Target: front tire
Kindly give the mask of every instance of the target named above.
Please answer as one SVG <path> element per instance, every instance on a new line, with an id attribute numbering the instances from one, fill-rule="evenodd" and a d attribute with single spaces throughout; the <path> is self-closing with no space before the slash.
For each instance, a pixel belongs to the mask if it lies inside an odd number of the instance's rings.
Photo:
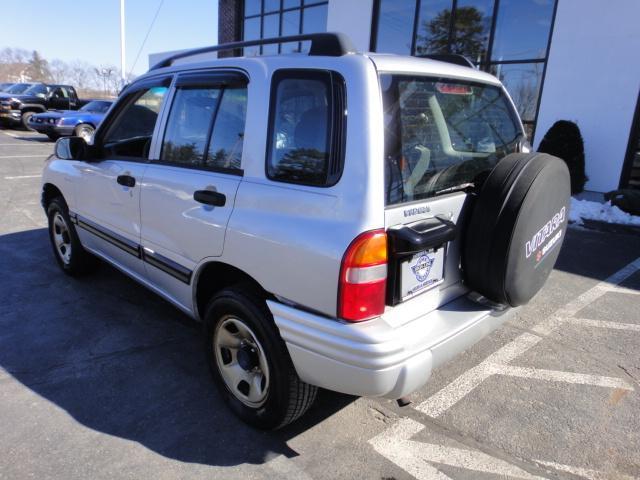
<path id="1" fill-rule="evenodd" d="M 52 200 L 48 206 L 47 210 L 49 235 L 55 258 L 61 269 L 67 274 L 71 276 L 77 276 L 85 274 L 95 269 L 97 263 L 97 259 L 83 248 L 80 242 L 73 224 L 70 219 L 66 203 L 60 196 Z"/>
<path id="2" fill-rule="evenodd" d="M 74 131 L 74 135 L 80 137 L 84 139 L 88 144 L 93 137 L 95 130 L 91 125 L 85 124 L 81 124 L 76 127 Z"/>
<path id="3" fill-rule="evenodd" d="M 249 288 L 232 287 L 223 290 L 214 296 L 207 307 L 204 321 L 208 362 L 215 383 L 228 406 L 237 416 L 250 425 L 260 429 L 271 430 L 280 428 L 294 421 L 304 414 L 312 404 L 317 393 L 317 387 L 305 383 L 298 377 L 292 364 L 284 343 L 278 333 L 265 301 Z"/>
<path id="4" fill-rule="evenodd" d="M 36 131 L 29 125 L 29 121 L 31 117 L 36 113 L 34 112 L 26 112 L 22 114 L 21 118 L 21 122 L 24 129 L 28 131 Z"/>

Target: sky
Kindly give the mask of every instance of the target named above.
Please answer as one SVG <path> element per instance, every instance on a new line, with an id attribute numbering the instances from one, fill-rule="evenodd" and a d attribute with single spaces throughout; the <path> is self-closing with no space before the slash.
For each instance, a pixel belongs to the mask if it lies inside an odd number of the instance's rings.
<path id="1" fill-rule="evenodd" d="M 0 49 L 7 47 L 37 50 L 48 60 L 59 59 L 65 61 L 82 60 L 97 66 L 120 66 L 120 0 L 0 0 L 0 15 L 3 19 L 2 34 L 0 38 Z M 134 68 L 133 64 L 154 16 L 162 0 L 125 0 L 126 22 L 126 70 L 139 76 L 148 69 L 148 54 L 217 44 L 217 0 L 164 0 L 154 25 Z"/>

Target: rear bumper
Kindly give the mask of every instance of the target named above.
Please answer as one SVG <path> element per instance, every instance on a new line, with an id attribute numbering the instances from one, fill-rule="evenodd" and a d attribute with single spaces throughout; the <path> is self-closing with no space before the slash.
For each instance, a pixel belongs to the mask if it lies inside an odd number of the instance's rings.
<path id="1" fill-rule="evenodd" d="M 364 323 L 348 324 L 334 321 L 269 300 L 268 305 L 287 347 L 298 375 L 304 381 L 327 389 L 360 396 L 380 396 L 390 398 L 400 398 L 422 387 L 430 377 L 432 370 L 472 345 L 510 318 L 513 310 L 498 313 L 461 297 L 438 309 L 399 326 L 393 326 L 382 317 Z"/>

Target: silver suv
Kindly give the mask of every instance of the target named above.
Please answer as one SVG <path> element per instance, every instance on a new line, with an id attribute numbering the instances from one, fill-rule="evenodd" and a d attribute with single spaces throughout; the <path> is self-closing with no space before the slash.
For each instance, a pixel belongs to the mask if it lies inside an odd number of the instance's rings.
<path id="1" fill-rule="evenodd" d="M 335 34 L 316 34 L 220 46 L 181 53 L 161 63 L 125 89 L 89 143 L 78 137 L 60 139 L 44 168 L 42 193 L 55 259 L 70 276 L 88 273 L 99 258 L 111 264 L 203 323 L 211 375 L 231 409 L 249 424 L 268 429 L 281 427 L 301 416 L 313 402 L 318 387 L 356 395 L 402 398 L 425 384 L 433 369 L 486 335 L 540 289 L 554 265 L 566 230 L 570 180 L 565 164 L 554 157 L 529 152 L 521 123 L 508 93 L 496 78 L 468 66 L 458 57 L 447 61 L 355 52 L 346 38 Z M 216 59 L 209 52 L 277 42 L 311 42 L 309 54 Z"/>

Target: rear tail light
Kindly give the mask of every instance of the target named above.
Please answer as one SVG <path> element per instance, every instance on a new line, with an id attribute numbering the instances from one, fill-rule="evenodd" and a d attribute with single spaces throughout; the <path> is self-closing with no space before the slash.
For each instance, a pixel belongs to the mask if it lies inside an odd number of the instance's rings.
<path id="1" fill-rule="evenodd" d="M 355 322 L 366 320 L 380 315 L 384 312 L 385 304 L 387 269 L 387 238 L 384 230 L 376 230 L 362 233 L 351 243 L 344 255 L 341 266 L 338 305 L 338 315 L 345 320 Z"/>

